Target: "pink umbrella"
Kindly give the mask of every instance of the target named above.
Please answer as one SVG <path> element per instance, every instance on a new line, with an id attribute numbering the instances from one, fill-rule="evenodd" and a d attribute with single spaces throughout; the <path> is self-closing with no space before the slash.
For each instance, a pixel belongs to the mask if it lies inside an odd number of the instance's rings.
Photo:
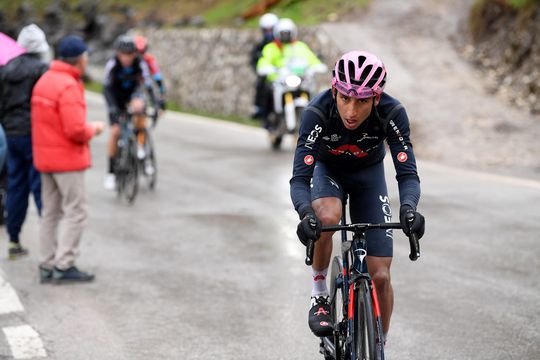
<path id="1" fill-rule="evenodd" d="M 22 47 L 14 40 L 8 36 L 1 32 L 0 33 L 0 66 L 4 65 L 8 62 L 13 58 L 27 51 Z"/>

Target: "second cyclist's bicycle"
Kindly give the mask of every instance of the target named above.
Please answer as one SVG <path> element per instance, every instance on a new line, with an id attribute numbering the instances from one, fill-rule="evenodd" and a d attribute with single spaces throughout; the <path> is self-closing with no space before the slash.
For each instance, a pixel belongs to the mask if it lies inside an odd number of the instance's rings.
<path id="1" fill-rule="evenodd" d="M 146 126 L 136 126 L 137 119 L 134 120 L 134 115 L 128 112 L 121 115 L 119 120 L 120 126 L 120 135 L 117 142 L 118 147 L 115 164 L 116 186 L 118 196 L 125 199 L 129 204 L 133 203 L 138 193 L 139 181 L 138 179 L 140 174 L 144 175 L 151 190 L 155 187 L 157 176 L 157 167 L 154 147 L 150 132 Z M 146 114 L 136 115 L 146 118 Z"/>

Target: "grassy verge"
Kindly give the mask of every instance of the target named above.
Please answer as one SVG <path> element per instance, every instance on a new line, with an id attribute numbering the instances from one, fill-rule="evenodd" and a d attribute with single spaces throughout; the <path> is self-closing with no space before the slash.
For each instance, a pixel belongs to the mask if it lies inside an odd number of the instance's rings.
<path id="1" fill-rule="evenodd" d="M 144 0 L 101 0 L 99 4 L 100 12 L 114 14 L 123 9 L 129 7 L 135 10 L 134 16 L 135 20 L 141 20 L 149 16 L 156 19 L 161 19 L 167 24 L 173 24 L 179 20 L 200 15 L 208 26 L 236 26 L 240 24 L 238 21 L 245 12 L 257 4 L 261 4 L 265 0 L 207 0 L 203 1 L 183 0 L 160 0 L 158 7 L 154 1 Z M 282 0 L 268 11 L 275 12 L 278 16 L 292 18 L 298 25 L 312 25 L 331 18 L 336 19 L 341 15 L 349 13 L 364 6 L 372 0 Z M 17 16 L 17 10 L 24 4 L 30 4 L 33 12 L 37 15 L 38 23 L 46 9 L 58 0 L 34 0 L 30 2 L 26 0 L 12 0 L 0 6 L 9 20 Z M 63 0 L 62 2 L 72 11 L 68 17 L 72 22 L 82 21 L 85 15 L 78 8 L 79 0 Z M 258 23 L 258 17 L 245 22 L 244 26 L 256 27 Z M 534 0 L 511 0 L 515 1 L 536 1 Z"/>
<path id="2" fill-rule="evenodd" d="M 260 127 L 260 122 L 252 119 L 243 117 L 230 115 L 231 116 L 210 113 L 182 108 L 180 105 L 169 101 L 167 104 L 167 110 L 172 111 L 207 117 L 228 121 L 250 126 L 256 127 Z M 102 94 L 103 90 L 102 84 L 98 82 L 85 82 L 85 89 L 97 93 Z"/>

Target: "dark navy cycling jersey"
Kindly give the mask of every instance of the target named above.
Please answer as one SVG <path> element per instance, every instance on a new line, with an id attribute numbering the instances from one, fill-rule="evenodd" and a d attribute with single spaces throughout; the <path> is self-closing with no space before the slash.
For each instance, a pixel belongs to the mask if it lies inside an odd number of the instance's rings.
<path id="1" fill-rule="evenodd" d="M 415 159 L 409 136 L 409 121 L 405 110 L 396 99 L 385 93 L 381 95 L 379 104 L 375 106 L 367 120 L 354 130 L 346 129 L 338 113 L 336 102 L 330 89 L 316 96 L 302 114 L 301 123 L 294 161 L 293 175 L 290 181 L 291 189 L 291 197 L 295 207 L 301 218 L 311 203 L 310 182 L 316 162 L 323 162 L 329 170 L 341 173 L 354 173 L 382 161 L 386 153 L 384 139 L 388 143 L 396 171 L 396 178 L 398 182 L 400 199 L 401 204 L 407 204 L 416 209 L 420 195 L 420 188 Z M 390 114 L 392 119 L 386 119 Z"/>
<path id="2" fill-rule="evenodd" d="M 142 91 L 143 86 L 148 90 L 152 99 L 154 97 L 152 87 L 152 80 L 149 68 L 146 62 L 139 57 L 136 57 L 132 65 L 127 67 L 123 67 L 117 58 L 113 57 L 107 63 L 105 67 L 104 82 L 104 93 L 110 112 L 117 112 L 124 109 L 133 96 Z"/>

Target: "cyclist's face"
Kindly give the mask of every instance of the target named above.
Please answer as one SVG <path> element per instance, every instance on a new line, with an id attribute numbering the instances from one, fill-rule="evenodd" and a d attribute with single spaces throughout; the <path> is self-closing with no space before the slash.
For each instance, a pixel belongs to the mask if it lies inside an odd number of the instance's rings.
<path id="1" fill-rule="evenodd" d="M 333 90 L 336 100 L 336 101 L 339 114 L 346 129 L 351 130 L 357 129 L 370 115 L 373 105 L 378 105 L 380 97 L 372 97 L 365 99 L 358 99 L 344 95 L 334 89 Z"/>
<path id="2" fill-rule="evenodd" d="M 137 55 L 137 53 L 136 52 L 130 53 L 117 52 L 117 55 L 118 59 L 123 67 L 128 67 L 132 65 Z"/>

